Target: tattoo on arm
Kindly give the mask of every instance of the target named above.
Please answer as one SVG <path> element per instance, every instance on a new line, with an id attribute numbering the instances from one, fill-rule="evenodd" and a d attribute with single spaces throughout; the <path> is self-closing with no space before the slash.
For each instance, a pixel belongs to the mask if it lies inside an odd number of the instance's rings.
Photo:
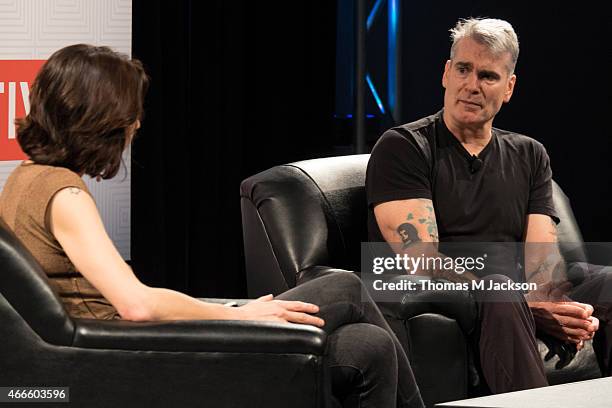
<path id="1" fill-rule="evenodd" d="M 421 218 L 417 221 L 421 224 L 425 224 L 427 227 L 427 231 L 433 242 L 437 242 L 439 241 L 437 225 L 434 211 L 433 207 L 430 203 L 425 207 L 429 214 L 426 218 Z"/>
<path id="2" fill-rule="evenodd" d="M 396 231 L 402 242 L 402 250 L 406 250 L 415 244 L 423 242 L 422 236 L 425 234 L 429 235 L 433 244 L 431 247 L 427 247 L 421 248 L 425 251 L 436 250 L 428 256 L 437 256 L 444 257 L 444 255 L 437 252 L 437 246 L 439 239 L 437 224 L 434 209 L 431 200 L 425 199 L 420 199 L 422 206 L 416 211 L 412 211 L 407 214 L 405 221 L 397 227 Z M 479 279 L 474 275 L 466 271 L 462 276 L 453 271 L 449 271 L 442 269 L 436 271 L 435 267 L 431 270 L 427 270 L 429 276 L 446 279 L 453 282 L 466 282 Z M 419 236 L 419 231 L 417 227 L 421 228 L 421 236 Z M 425 231 L 422 230 L 425 226 Z"/>
<path id="3" fill-rule="evenodd" d="M 419 238 L 417 229 L 412 224 L 407 222 L 400 225 L 397 229 L 397 231 L 400 236 L 403 244 L 401 249 L 405 249 L 417 242 L 423 241 Z M 412 220 L 413 216 L 411 212 L 408 216 L 408 220 Z"/>
<path id="4" fill-rule="evenodd" d="M 438 232 L 435 217 L 434 210 L 432 206 L 429 204 L 425 207 L 429 214 L 422 218 L 415 219 L 415 216 L 413 212 L 408 213 L 406 220 L 407 222 L 400 224 L 397 228 L 397 232 L 403 242 L 402 249 L 405 249 L 413 244 L 417 242 L 422 242 L 422 239 L 418 236 L 418 231 L 416 227 L 416 223 L 423 225 L 427 228 L 427 233 L 433 242 L 438 242 Z"/>
<path id="5" fill-rule="evenodd" d="M 553 243 L 543 244 L 530 244 L 536 246 L 540 245 L 544 246 L 541 251 L 543 254 L 538 256 L 544 259 L 538 264 L 534 265 L 530 268 L 526 268 L 525 273 L 527 282 L 534 282 L 539 284 L 537 285 L 546 284 L 560 285 L 559 284 L 567 281 L 567 267 L 564 259 L 560 252 L 555 239 Z M 555 233 L 555 237 L 556 239 L 556 229 L 554 229 Z"/>
<path id="6" fill-rule="evenodd" d="M 434 209 L 431 200 L 427 199 L 418 199 L 425 209 L 426 215 L 423 214 L 424 210 L 421 210 L 416 213 L 411 211 L 406 215 L 406 221 L 398 226 L 396 230 L 403 243 L 402 249 L 405 249 L 415 243 L 424 241 L 419 236 L 416 226 L 419 224 L 425 226 L 429 238 L 434 242 L 438 242 L 439 238 L 435 215 Z M 415 218 L 418 213 L 419 219 Z"/>
<path id="7" fill-rule="evenodd" d="M 548 232 L 553 238 L 552 243 L 544 244 L 542 250 L 544 259 L 530 271 L 526 270 L 527 282 L 535 282 L 539 284 L 545 284 L 549 283 L 554 285 L 567 280 L 566 265 L 564 260 L 557 245 L 558 239 L 558 233 L 555 221 L 549 217 L 550 224 L 550 228 Z M 537 250 L 538 244 L 532 244 L 528 243 L 525 245 L 535 245 Z"/>
<path id="8" fill-rule="evenodd" d="M 540 292 L 547 287 L 548 292 L 554 289 L 562 287 L 564 283 L 568 282 L 566 271 L 566 265 L 560 254 L 553 254 L 543 261 L 527 278 L 527 282 L 533 282 L 537 284 L 539 289 L 534 292 Z M 570 289 L 564 289 L 565 292 Z M 564 296 L 566 293 L 562 293 Z"/>

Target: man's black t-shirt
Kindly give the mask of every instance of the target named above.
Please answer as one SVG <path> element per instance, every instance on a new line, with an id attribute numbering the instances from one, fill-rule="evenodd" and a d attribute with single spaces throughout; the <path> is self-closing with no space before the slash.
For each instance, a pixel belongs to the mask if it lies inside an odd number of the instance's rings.
<path id="1" fill-rule="evenodd" d="M 433 200 L 440 242 L 521 242 L 524 238 L 527 214 L 546 214 L 559 222 L 553 205 L 552 190 L 552 173 L 547 153 L 542 144 L 526 136 L 493 128 L 491 140 L 478 156 L 481 163 L 472 163 L 473 158 L 450 132 L 443 121 L 442 111 L 421 120 L 388 130 L 379 140 L 373 150 L 368 165 L 366 179 L 366 190 L 368 205 L 368 229 L 370 241 L 384 241 L 376 221 L 373 210 L 374 205 L 388 201 L 421 198 Z"/>

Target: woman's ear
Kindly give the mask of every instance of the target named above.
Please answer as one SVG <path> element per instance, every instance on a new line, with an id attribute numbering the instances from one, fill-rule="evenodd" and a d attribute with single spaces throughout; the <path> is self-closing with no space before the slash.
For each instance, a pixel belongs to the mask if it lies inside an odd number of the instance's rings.
<path id="1" fill-rule="evenodd" d="M 138 118 L 134 123 L 126 128 L 126 148 L 131 144 L 135 136 L 136 132 L 141 126 L 140 120 Z"/>

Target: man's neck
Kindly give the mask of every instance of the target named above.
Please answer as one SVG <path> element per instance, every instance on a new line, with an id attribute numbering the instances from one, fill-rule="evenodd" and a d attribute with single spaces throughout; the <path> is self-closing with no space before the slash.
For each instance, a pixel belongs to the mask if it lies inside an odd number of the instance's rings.
<path id="1" fill-rule="evenodd" d="M 456 123 L 449 117 L 445 111 L 443 114 L 443 118 L 446 126 L 451 133 L 466 149 L 470 154 L 478 155 L 483 148 L 488 144 L 492 137 L 492 122 L 487 122 L 481 125 L 469 126 L 462 126 Z"/>

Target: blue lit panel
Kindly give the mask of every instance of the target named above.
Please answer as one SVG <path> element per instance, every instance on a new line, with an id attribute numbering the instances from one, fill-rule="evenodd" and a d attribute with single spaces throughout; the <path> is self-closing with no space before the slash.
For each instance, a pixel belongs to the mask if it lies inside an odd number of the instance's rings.
<path id="1" fill-rule="evenodd" d="M 380 110 L 382 114 L 385 114 L 385 110 L 381 100 L 373 84 L 369 75 L 370 74 L 366 75 L 366 80 L 372 94 L 376 102 L 376 103 Z"/>
<path id="2" fill-rule="evenodd" d="M 397 35 L 398 13 L 398 0 L 388 0 L 388 72 L 388 103 L 389 109 L 393 112 L 396 104 L 397 76 Z"/>
<path id="3" fill-rule="evenodd" d="M 401 25 L 400 16 L 402 10 L 400 0 L 367 0 L 367 4 L 372 6 L 367 11 L 365 24 L 370 51 L 366 71 L 366 83 L 370 92 L 366 91 L 366 110 L 378 118 L 390 123 L 397 121 L 396 115 L 401 101 L 398 88 L 400 80 L 400 61 L 398 51 L 401 42 L 398 37 Z M 355 0 L 337 0 L 338 11 L 336 66 L 336 103 L 335 114 L 337 118 L 352 118 L 354 113 L 355 82 L 361 80 L 355 77 L 355 57 Z"/>
<path id="4" fill-rule="evenodd" d="M 354 116 L 352 114 L 340 115 L 335 114 L 334 117 L 335 118 L 345 118 L 350 119 Z M 366 118 L 374 118 L 375 116 L 376 115 L 370 114 L 366 114 Z"/>
<path id="5" fill-rule="evenodd" d="M 375 19 L 382 4 L 385 0 L 377 0 L 372 9 L 367 19 L 367 29 L 368 31 L 371 27 Z"/>

